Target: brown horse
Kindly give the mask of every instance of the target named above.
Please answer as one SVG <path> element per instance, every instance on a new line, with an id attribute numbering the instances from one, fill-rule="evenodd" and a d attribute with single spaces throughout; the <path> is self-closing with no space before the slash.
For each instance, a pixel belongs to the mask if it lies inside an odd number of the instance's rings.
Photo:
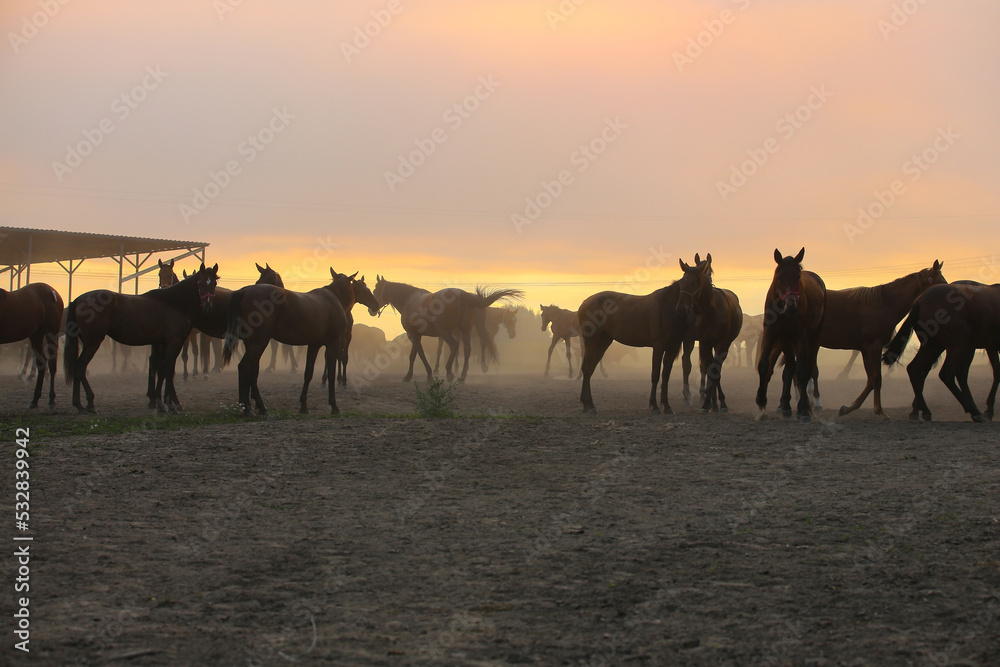
<path id="1" fill-rule="evenodd" d="M 994 380 L 987 402 L 986 418 L 992 419 L 997 388 L 1000 378 L 1000 364 L 997 356 L 1000 351 L 1000 284 L 986 285 L 971 281 L 957 281 L 948 285 L 938 285 L 928 288 L 913 302 L 908 316 L 888 346 L 882 358 L 887 366 L 898 361 L 913 331 L 917 333 L 920 349 L 907 368 L 914 394 L 910 419 L 931 421 L 931 412 L 923 396 L 923 389 L 927 374 L 942 352 L 947 352 L 939 376 L 974 421 L 981 422 L 984 418 L 976 406 L 968 384 L 968 373 L 977 349 L 987 350 L 994 373 Z"/>
<path id="2" fill-rule="evenodd" d="M 806 387 L 815 370 L 819 345 L 819 335 L 825 312 L 826 289 L 823 280 L 814 273 L 802 270 L 801 263 L 805 251 L 803 247 L 795 257 L 783 257 L 777 248 L 773 254 L 777 266 L 765 299 L 764 322 L 758 370 L 760 382 L 755 402 L 761 411 L 759 417 L 764 417 L 767 401 L 767 387 L 773 373 L 774 361 L 772 351 L 784 354 L 785 364 L 779 410 L 785 416 L 791 416 L 791 385 L 793 377 L 797 378 L 801 392 L 798 403 L 797 413 L 801 423 L 811 420 L 811 410 Z"/>
<path id="3" fill-rule="evenodd" d="M 580 337 L 582 347 L 582 336 L 577 312 L 564 309 L 554 305 L 545 306 L 540 304 L 542 321 L 541 330 L 545 331 L 551 324 L 552 339 L 550 343 L 544 375 L 548 377 L 552 351 L 561 339 L 565 342 L 566 356 L 569 369 L 569 378 L 574 377 L 571 356 L 571 340 L 575 337 Z"/>
<path id="4" fill-rule="evenodd" d="M 58 340 L 62 320 L 63 299 L 52 287 L 44 283 L 34 283 L 13 291 L 0 290 L 0 344 L 28 339 L 36 372 L 34 393 L 28 409 L 36 409 L 41 396 L 45 375 L 45 369 L 48 364 L 50 379 L 49 408 L 53 408 L 55 401 L 54 380 L 57 368 Z"/>
<path id="5" fill-rule="evenodd" d="M 255 284 L 273 285 L 279 287 L 284 288 L 283 282 L 279 273 L 272 269 L 267 262 L 264 267 L 260 267 L 259 263 L 254 263 L 260 275 Z M 281 350 L 283 360 L 290 365 L 289 372 L 294 374 L 298 368 L 298 364 L 295 351 L 293 347 L 289 345 L 282 345 Z M 269 373 L 274 371 L 276 366 L 277 356 L 279 346 L 276 343 L 271 345 L 271 355 L 270 362 L 265 372 Z"/>
<path id="6" fill-rule="evenodd" d="M 861 287 L 839 290 L 826 290 L 826 310 L 819 338 L 819 346 L 831 349 L 848 349 L 860 352 L 867 375 L 867 384 L 852 404 L 840 407 L 839 415 L 843 416 L 861 407 L 870 393 L 874 390 L 874 415 L 888 418 L 882 407 L 881 396 L 882 378 L 880 360 L 883 348 L 892 340 L 894 326 L 908 313 L 915 299 L 930 286 L 947 283 L 941 272 L 942 263 L 936 260 L 932 266 L 902 277 L 889 283 L 873 287 Z M 818 369 L 814 377 L 815 385 L 814 396 L 818 396 Z"/>
<path id="7" fill-rule="evenodd" d="M 182 347 L 181 356 L 183 368 L 183 382 L 187 382 L 189 376 L 187 364 L 188 360 L 188 349 L 190 348 L 192 352 L 193 358 L 192 370 L 195 377 L 197 376 L 197 369 L 199 349 L 198 340 L 199 331 L 193 328 Z M 178 283 L 179 279 L 173 268 L 175 262 L 172 258 L 168 264 L 164 264 L 162 260 L 158 260 L 158 276 L 159 288 L 163 288 Z M 155 369 L 150 367 L 149 371 L 151 378 L 155 375 Z M 185 277 L 188 277 L 185 271 Z"/>
<path id="8" fill-rule="evenodd" d="M 735 354 L 736 366 L 742 366 L 743 362 L 741 349 L 745 347 L 745 366 L 752 367 L 758 351 L 763 328 L 763 314 L 751 316 L 743 313 L 743 324 L 737 337 L 733 342 Z"/>
<path id="9" fill-rule="evenodd" d="M 86 376 L 87 367 L 106 336 L 126 345 L 153 345 L 149 364 L 157 369 L 157 380 L 151 400 L 162 413 L 165 400 L 171 413 L 181 409 L 173 383 L 175 361 L 200 312 L 211 309 L 218 279 L 218 265 L 208 269 L 202 264 L 199 270 L 187 278 L 169 287 L 151 290 L 141 295 L 126 295 L 106 290 L 95 290 L 79 296 L 68 307 L 64 356 L 64 369 L 67 383 L 73 383 L 73 406 L 84 412 L 80 399 L 81 384 L 87 395 L 87 412 L 94 412 L 94 395 Z"/>
<path id="10" fill-rule="evenodd" d="M 631 347 L 653 347 L 649 405 L 652 412 L 660 412 L 656 399 L 656 389 L 660 379 L 660 368 L 662 363 L 663 384 L 660 397 L 664 413 L 672 414 L 667 395 L 667 386 L 672 365 L 688 332 L 691 299 L 682 300 L 682 296 L 695 294 L 707 284 L 708 273 L 697 267 L 687 267 L 679 280 L 648 295 L 638 296 L 609 291 L 597 293 L 584 300 L 577 313 L 584 346 L 582 366 L 583 381 L 580 398 L 585 412 L 596 412 L 591 391 L 591 377 L 608 347 L 614 340 Z"/>
<path id="11" fill-rule="evenodd" d="M 465 344 L 464 365 L 458 382 L 463 382 L 467 377 L 471 347 L 471 330 L 475 325 L 480 336 L 486 358 L 495 363 L 499 360 L 499 355 L 495 344 L 489 336 L 483 320 L 473 317 L 476 309 L 485 309 L 500 299 L 511 298 L 520 299 L 523 295 L 522 290 L 509 288 L 490 291 L 478 286 L 474 294 L 456 288 L 448 288 L 432 293 L 427 290 L 403 283 L 391 282 L 378 275 L 374 295 L 382 310 L 390 305 L 400 314 L 402 325 L 411 345 L 408 371 L 402 381 L 408 381 L 412 379 L 415 360 L 418 354 L 425 367 L 428 381 L 433 380 L 433 373 L 420 341 L 423 336 L 440 337 L 448 344 L 450 353 L 446 363 L 447 379 L 450 383 L 454 379 L 453 364 L 457 365 L 460 342 Z M 457 329 L 459 338 L 454 335 Z"/>
<path id="12" fill-rule="evenodd" d="M 729 412 L 721 385 L 721 371 L 731 346 L 742 328 L 743 316 L 738 297 L 732 291 L 715 287 L 712 283 L 712 258 L 710 252 L 703 263 L 697 253 L 694 264 L 708 274 L 708 284 L 691 297 L 694 320 L 693 332 L 699 346 L 701 380 L 702 412 L 716 411 Z M 682 261 L 682 268 L 688 267 Z"/>
<path id="13" fill-rule="evenodd" d="M 357 302 L 367 307 L 371 316 L 377 316 L 379 309 L 379 305 L 370 289 L 366 285 L 364 275 L 359 279 L 355 279 L 357 272 L 349 276 L 338 274 L 338 276 L 350 282 L 350 291 L 346 293 L 348 298 L 342 300 L 342 305 L 345 310 L 348 321 L 348 327 L 342 341 L 342 346 L 335 369 L 336 373 L 336 379 L 343 387 L 347 387 L 347 377 L 346 372 L 349 356 L 349 348 L 353 339 L 354 321 L 352 309 Z M 328 380 L 328 367 L 324 366 L 321 382 L 321 386 L 325 386 Z"/>
<path id="14" fill-rule="evenodd" d="M 490 340 L 494 342 L 501 326 L 505 328 L 509 339 L 514 339 L 516 335 L 517 308 L 501 307 L 491 307 L 485 309 L 477 310 L 474 317 L 482 319 Z M 486 341 L 481 341 L 480 365 L 483 373 L 488 372 Z M 433 370 L 436 374 L 439 369 L 441 356 L 445 341 L 439 337 L 435 364 Z M 478 331 L 480 327 L 475 325 L 472 331 L 472 339 L 473 345 L 479 338 Z M 461 334 L 457 331 L 452 333 L 457 337 Z"/>
<path id="15" fill-rule="evenodd" d="M 262 354 L 271 340 L 290 345 L 307 345 L 302 392 L 300 396 L 300 413 L 308 413 L 307 394 L 319 349 L 324 346 L 327 366 L 334 366 L 348 325 L 347 316 L 341 300 L 350 299 L 351 284 L 346 277 L 331 270 L 332 284 L 303 293 L 295 292 L 273 285 L 257 284 L 234 291 L 230 299 L 227 333 L 223 349 L 223 361 L 228 365 L 239 339 L 244 341 L 245 353 L 238 366 L 239 376 L 238 400 L 245 414 L 251 414 L 250 400 L 252 395 L 258 414 L 262 415 L 267 412 L 257 384 Z M 339 413 L 335 398 L 335 382 L 330 382 L 328 388 L 328 401 L 333 414 Z"/>

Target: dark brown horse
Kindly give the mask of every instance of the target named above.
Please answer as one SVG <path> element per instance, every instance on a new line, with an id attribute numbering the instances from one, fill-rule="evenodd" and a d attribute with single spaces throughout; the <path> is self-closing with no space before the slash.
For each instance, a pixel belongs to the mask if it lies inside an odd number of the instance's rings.
<path id="1" fill-rule="evenodd" d="M 153 345 L 149 363 L 157 369 L 155 392 L 150 398 L 162 413 L 165 400 L 171 413 L 179 411 L 180 405 L 173 383 L 175 361 L 200 312 L 211 309 L 218 278 L 218 264 L 208 270 L 203 264 L 199 270 L 187 278 L 169 287 L 151 290 L 141 295 L 126 295 L 106 290 L 95 290 L 79 296 L 68 306 L 64 360 L 65 381 L 73 384 L 73 406 L 83 413 L 80 395 L 81 384 L 87 395 L 87 411 L 94 412 L 94 395 L 86 376 L 87 367 L 106 336 L 126 345 Z"/>
<path id="2" fill-rule="evenodd" d="M 825 314 L 819 337 L 820 346 L 831 349 L 854 350 L 860 352 L 867 375 L 867 382 L 863 390 L 853 403 L 840 408 L 839 414 L 843 416 L 861 407 L 869 394 L 874 391 L 874 415 L 888 418 L 882 407 L 881 396 L 882 377 L 880 359 L 883 349 L 892 338 L 895 325 L 908 313 L 915 299 L 930 286 L 947 283 L 941 272 L 942 264 L 936 260 L 932 266 L 902 277 L 889 283 L 873 287 L 860 287 L 838 290 L 827 290 Z M 819 397 L 818 370 L 813 378 L 816 383 L 814 394 Z"/>
<path id="3" fill-rule="evenodd" d="M 28 339 L 36 373 L 34 393 L 28 408 L 36 409 L 41 396 L 45 375 L 45 369 L 48 364 L 50 380 L 49 407 L 53 408 L 55 401 L 54 379 L 57 368 L 58 340 L 62 320 L 63 299 L 52 287 L 44 283 L 34 283 L 13 291 L 0 290 L 0 344 Z"/>
<path id="4" fill-rule="evenodd" d="M 483 325 L 491 340 L 495 345 L 495 340 L 501 326 L 505 328 L 509 339 L 514 339 L 516 335 L 517 307 L 491 307 L 476 311 L 474 317 L 483 320 Z M 481 341 L 480 365 L 483 373 L 488 372 L 486 341 Z M 445 341 L 439 337 L 435 364 L 433 370 L 436 374 L 439 369 L 441 356 Z M 472 334 L 472 340 L 473 346 L 479 338 L 478 331 L 481 327 L 474 323 Z M 453 332 L 456 337 L 460 337 L 460 331 Z"/>
<path id="5" fill-rule="evenodd" d="M 307 345 L 302 392 L 300 396 L 300 412 L 307 413 L 307 394 L 319 349 L 324 346 L 327 365 L 334 367 L 349 322 L 341 300 L 350 299 L 351 286 L 348 278 L 331 270 L 332 284 L 305 293 L 295 292 L 273 285 L 257 284 L 234 291 L 230 299 L 227 334 L 223 350 L 224 363 L 228 364 L 239 340 L 244 341 L 245 353 L 238 366 L 239 376 L 238 400 L 245 414 L 251 414 L 250 400 L 252 395 L 258 414 L 263 415 L 267 412 L 257 384 L 262 354 L 271 340 L 290 345 Z M 339 413 L 335 397 L 335 382 L 330 382 L 328 388 L 328 401 L 333 414 Z"/>
<path id="6" fill-rule="evenodd" d="M 199 334 L 198 330 L 193 329 L 182 346 L 181 357 L 183 368 L 183 382 L 187 382 L 189 376 L 187 363 L 189 358 L 187 349 L 191 348 L 193 359 L 192 370 L 195 377 L 197 376 L 197 370 L 199 350 L 198 339 Z M 168 264 L 164 264 L 162 260 L 158 260 L 158 277 L 159 287 L 162 288 L 178 283 L 179 279 L 174 270 L 175 261 L 172 258 Z M 150 367 L 149 371 L 151 378 L 155 373 L 155 369 Z"/>
<path id="7" fill-rule="evenodd" d="M 801 263 L 805 251 L 803 247 L 795 257 L 783 257 L 777 248 L 773 254 L 777 266 L 765 299 L 763 332 L 758 369 L 760 383 L 755 401 L 760 411 L 760 418 L 764 416 L 767 403 L 767 387 L 773 373 L 774 357 L 778 353 L 784 353 L 785 363 L 779 409 L 784 416 L 791 416 L 791 384 L 794 376 L 801 390 L 797 411 L 800 422 L 808 422 L 811 418 L 811 410 L 806 388 L 814 373 L 819 346 L 819 335 L 825 312 L 826 289 L 823 280 L 815 273 L 802 270 Z"/>
<path id="8" fill-rule="evenodd" d="M 889 344 L 883 356 L 883 361 L 887 366 L 898 361 L 912 333 L 916 331 L 921 347 L 907 368 L 914 394 L 910 419 L 931 421 L 931 412 L 923 396 L 923 388 L 929 371 L 942 352 L 947 352 L 939 376 L 974 421 L 981 422 L 984 418 L 976 406 L 968 384 L 968 373 L 977 349 L 986 349 L 993 367 L 994 380 L 987 402 L 986 418 L 992 419 L 997 388 L 1000 377 L 1000 364 L 997 356 L 1000 351 L 1000 284 L 986 285 L 971 281 L 957 281 L 948 285 L 936 285 L 926 290 L 913 302 L 907 318 Z"/>
<path id="9" fill-rule="evenodd" d="M 283 282 L 279 273 L 272 269 L 267 262 L 264 267 L 260 267 L 259 263 L 254 263 L 260 275 L 255 284 L 273 285 L 279 287 L 284 288 Z M 298 368 L 298 364 L 295 351 L 293 347 L 289 345 L 281 345 L 282 359 L 290 365 L 289 373 L 295 373 Z M 276 343 L 271 345 L 271 355 L 270 362 L 265 371 L 269 373 L 275 370 L 279 345 Z"/>
<path id="10" fill-rule="evenodd" d="M 596 412 L 591 391 L 591 378 L 604 353 L 614 340 L 631 347 L 653 347 L 649 405 L 652 412 L 661 412 L 655 398 L 662 368 L 663 382 L 660 398 L 664 413 L 671 414 L 667 393 L 667 387 L 673 362 L 678 355 L 689 327 L 690 301 L 682 302 L 682 293 L 693 294 L 707 285 L 708 274 L 697 267 L 687 267 L 679 280 L 648 295 L 638 296 L 610 291 L 600 292 L 584 300 L 577 313 L 584 346 L 582 366 L 583 381 L 580 398 L 585 412 Z"/>
<path id="11" fill-rule="evenodd" d="M 337 274 L 341 278 L 345 279 L 350 282 L 350 291 L 346 294 L 347 298 L 342 300 L 342 305 L 345 310 L 348 321 L 348 327 L 342 342 L 342 347 L 337 359 L 336 372 L 336 379 L 343 387 L 347 387 L 347 376 L 346 371 L 349 358 L 349 348 L 353 339 L 354 321 L 352 310 L 355 303 L 360 303 L 368 308 L 369 314 L 374 317 L 378 314 L 379 305 L 370 289 L 366 285 L 364 275 L 359 279 L 355 279 L 357 272 L 351 275 Z M 324 366 L 324 370 L 322 375 L 321 386 L 325 386 L 328 380 L 328 367 Z"/>
<path id="12" fill-rule="evenodd" d="M 432 293 L 427 290 L 403 283 L 391 282 L 378 275 L 374 295 L 382 309 L 390 305 L 400 314 L 402 326 L 411 344 L 408 371 L 402 381 L 408 381 L 412 379 L 415 360 L 418 354 L 425 367 L 428 381 L 433 380 L 433 373 L 420 341 L 423 336 L 440 337 L 448 344 L 450 353 L 446 363 L 447 379 L 450 383 L 454 379 L 453 364 L 457 365 L 460 342 L 465 345 L 464 365 L 458 381 L 463 383 L 467 376 L 471 346 L 471 330 L 475 325 L 483 342 L 485 358 L 495 363 L 500 359 L 495 343 L 489 337 L 483 320 L 475 318 L 474 314 L 477 309 L 485 309 L 500 299 L 511 298 L 520 299 L 523 295 L 522 290 L 509 288 L 489 291 L 479 286 L 474 294 L 457 288 L 448 288 Z"/>
<path id="13" fill-rule="evenodd" d="M 698 342 L 701 378 L 702 412 L 716 411 L 729 412 L 721 384 L 722 367 L 729 353 L 730 348 L 742 328 L 743 316 L 738 297 L 732 291 L 715 287 L 712 283 L 712 258 L 710 252 L 703 262 L 696 253 L 695 265 L 708 275 L 708 284 L 692 295 L 682 294 L 682 299 L 690 299 L 694 321 L 693 332 Z M 682 269 L 687 270 L 687 265 L 682 262 Z"/>

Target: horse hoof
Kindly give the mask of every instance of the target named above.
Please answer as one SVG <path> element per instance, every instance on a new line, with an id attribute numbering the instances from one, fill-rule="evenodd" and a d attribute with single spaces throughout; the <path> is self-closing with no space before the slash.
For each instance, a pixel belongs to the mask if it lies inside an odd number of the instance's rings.
<path id="1" fill-rule="evenodd" d="M 755 418 L 756 421 L 762 421 L 767 419 L 768 415 L 766 411 L 764 410 L 760 410 L 762 411 L 759 411 Z"/>
<path id="2" fill-rule="evenodd" d="M 922 414 L 922 417 L 924 421 L 928 422 L 932 421 L 932 416 L 930 412 L 926 412 Z"/>
<path id="3" fill-rule="evenodd" d="M 703 407 L 699 409 L 702 414 L 707 414 L 711 411 L 707 408 Z"/>
<path id="4" fill-rule="evenodd" d="M 300 408 L 299 413 L 305 415 L 305 414 L 309 414 L 309 410 L 304 406 Z"/>
<path id="5" fill-rule="evenodd" d="M 97 413 L 96 408 L 92 405 L 88 405 L 86 409 L 86 412 L 90 414 L 95 414 Z"/>
<path id="6" fill-rule="evenodd" d="M 38 406 L 37 402 L 33 402 L 29 404 L 29 410 L 37 410 Z"/>
<path id="7" fill-rule="evenodd" d="M 339 408 L 338 408 L 334 406 L 334 407 L 331 408 L 331 415 L 339 415 L 340 413 Z"/>
<path id="8" fill-rule="evenodd" d="M 976 414 L 972 415 L 972 420 L 977 423 L 983 423 L 986 421 L 982 415 L 980 414 Z"/>
<path id="9" fill-rule="evenodd" d="M 844 405 L 846 406 L 841 406 L 838 413 L 838 416 L 844 416 L 849 413 L 848 406 Z"/>
<path id="10" fill-rule="evenodd" d="M 813 406 L 814 411 L 815 410 L 823 410 L 823 407 L 821 401 L 817 400 L 816 400 Z"/>
<path id="11" fill-rule="evenodd" d="M 412 376 L 406 376 L 401 379 L 401 382 L 406 383 L 406 382 L 410 382 L 412 380 Z"/>
<path id="12" fill-rule="evenodd" d="M 729 412 L 728 407 L 724 406 L 720 408 L 719 412 L 723 414 L 727 414 Z"/>
<path id="13" fill-rule="evenodd" d="M 992 423 L 994 414 L 993 411 L 985 411 L 987 412 L 983 413 L 985 418 Z"/>
<path id="14" fill-rule="evenodd" d="M 798 418 L 799 423 L 803 423 L 803 424 L 812 422 L 811 421 L 811 417 L 808 415 L 800 415 Z"/>
<path id="15" fill-rule="evenodd" d="M 583 412 L 586 414 L 598 414 L 598 412 L 595 407 L 591 406 L 592 407 L 584 407 Z"/>
<path id="16" fill-rule="evenodd" d="M 657 415 L 661 414 L 661 410 L 656 406 L 651 406 L 650 410 L 650 414 Z"/>
<path id="17" fill-rule="evenodd" d="M 918 412 L 915 411 L 910 413 L 909 414 L 908 416 L 910 421 L 919 421 L 920 416 Z"/>
<path id="18" fill-rule="evenodd" d="M 779 407 L 778 413 L 784 418 L 791 418 L 792 414 L 792 410 L 790 408 L 788 409 L 780 409 Z"/>

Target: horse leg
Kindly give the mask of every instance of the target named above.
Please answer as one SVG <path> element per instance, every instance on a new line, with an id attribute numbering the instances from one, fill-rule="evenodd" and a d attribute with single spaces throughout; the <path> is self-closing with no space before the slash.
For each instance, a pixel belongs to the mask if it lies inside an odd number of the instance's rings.
<path id="1" fill-rule="evenodd" d="M 269 365 L 264 372 L 269 373 L 274 371 L 276 367 L 277 356 L 278 350 L 278 343 L 273 341 L 270 343 L 271 349 L 271 357 Z"/>
<path id="2" fill-rule="evenodd" d="M 760 354 L 757 363 L 757 370 L 759 378 L 759 386 L 755 399 L 755 403 L 759 410 L 758 418 L 763 417 L 766 413 L 767 399 L 767 387 L 773 372 L 773 362 L 771 358 L 771 354 L 773 346 L 773 334 L 767 329 L 761 336 L 760 345 Z"/>
<path id="3" fill-rule="evenodd" d="M 308 414 L 307 401 L 307 396 L 308 386 L 313 376 L 315 361 L 319 351 L 319 345 L 311 345 L 307 347 L 302 389 L 300 395 L 300 414 Z M 328 383 L 331 385 L 335 384 L 335 377 Z M 328 366 L 330 354 L 326 355 Z"/>
<path id="4" fill-rule="evenodd" d="M 987 399 L 986 408 L 984 415 L 986 418 L 992 421 L 994 414 L 994 408 L 997 391 L 1000 384 L 1000 360 L 997 349 L 988 349 L 987 353 L 993 372 L 993 383 Z"/>
<path id="5" fill-rule="evenodd" d="M 296 356 L 295 348 L 290 345 L 283 345 L 283 358 L 290 364 L 290 368 L 289 372 L 293 374 L 297 372 L 298 368 L 298 362 Z"/>
<path id="6" fill-rule="evenodd" d="M 921 416 L 926 421 L 931 421 L 931 412 L 923 396 L 923 390 L 926 378 L 934 362 L 941 355 L 941 349 L 931 340 L 925 340 L 911 362 L 907 367 L 907 371 L 914 394 L 911 412 L 909 416 L 910 420 L 917 421 Z M 951 360 L 946 357 L 944 364 L 950 366 Z"/>
<path id="7" fill-rule="evenodd" d="M 49 339 L 47 347 L 48 355 L 48 365 L 50 376 L 49 409 L 54 409 L 56 396 L 55 387 L 55 376 L 57 371 L 58 355 L 58 346 L 59 340 L 57 332 L 48 336 Z"/>
<path id="8" fill-rule="evenodd" d="M 178 414 L 182 407 L 176 392 L 174 380 L 176 360 L 187 340 L 183 339 L 178 344 L 168 343 L 163 347 L 157 386 L 157 397 L 160 393 L 160 385 L 163 385 L 163 402 L 158 405 L 158 411 L 163 412 L 165 407 L 172 414 Z"/>
<path id="9" fill-rule="evenodd" d="M 850 358 L 843 370 L 839 374 L 837 377 L 838 380 L 842 380 L 847 378 L 851 369 L 857 358 L 860 353 L 858 350 L 853 350 Z"/>
<path id="10" fill-rule="evenodd" d="M 326 349 L 326 356 L 327 364 L 336 363 L 337 353 L 341 346 L 340 340 L 328 341 Z M 331 414 L 339 414 L 339 409 L 336 403 L 335 392 L 335 383 L 331 381 L 328 387 L 328 401 L 331 408 Z"/>
<path id="11" fill-rule="evenodd" d="M 785 418 L 790 418 L 792 413 L 791 404 L 791 389 L 792 383 L 796 375 L 796 358 L 793 353 L 786 351 L 784 354 L 784 367 L 782 375 L 782 391 L 779 400 L 778 412 Z M 805 384 L 799 384 L 800 398 L 805 392 Z"/>
<path id="12" fill-rule="evenodd" d="M 945 361 L 941 366 L 939 374 L 939 378 L 957 400 L 961 403 L 962 399 L 961 391 L 956 381 L 956 376 L 951 354 L 945 356 Z"/>
<path id="13" fill-rule="evenodd" d="M 321 388 L 326 387 L 329 377 L 329 368 L 326 364 L 324 355 L 324 367 L 323 372 L 321 378 Z M 337 369 L 335 369 L 334 374 L 335 380 L 337 373 Z M 307 360 L 308 358 L 308 347 L 307 349 Z"/>
<path id="14" fill-rule="evenodd" d="M 409 364 L 408 371 L 402 379 L 403 382 L 408 382 L 412 380 L 415 360 L 418 352 L 417 343 L 419 340 L 419 334 L 406 334 L 411 343 L 411 349 L 409 355 Z"/>
<path id="15" fill-rule="evenodd" d="M 343 336 L 337 356 L 338 360 L 337 364 L 338 374 L 337 378 L 342 388 L 347 388 L 347 375 L 346 371 L 349 359 L 349 349 L 352 337 L 352 328 L 348 327 Z"/>
<path id="16" fill-rule="evenodd" d="M 969 369 L 975 356 L 976 348 L 969 347 L 967 348 L 952 348 L 947 356 L 951 357 L 954 353 L 953 369 L 960 388 L 960 402 L 965 410 L 971 417 L 974 422 L 980 423 L 985 420 L 976 405 L 969 386 L 968 379 Z"/>
<path id="17" fill-rule="evenodd" d="M 266 347 L 266 342 L 262 345 L 257 342 L 244 341 L 244 354 L 238 365 L 238 402 L 244 414 L 248 416 L 252 414 L 251 402 L 251 391 L 253 391 L 258 413 L 262 415 L 267 412 L 257 388 L 257 384 L 260 368 L 260 359 Z"/>
<path id="18" fill-rule="evenodd" d="M 582 385 L 580 399 L 583 405 L 584 412 L 597 412 L 593 402 L 591 390 L 591 378 L 601 358 L 612 342 L 610 338 L 599 338 L 596 336 L 585 339 L 581 338 L 583 349 L 581 367 Z M 567 346 L 569 343 L 567 338 Z"/>
<path id="19" fill-rule="evenodd" d="M 870 350 L 862 357 L 866 373 L 867 378 L 865 387 L 855 400 L 849 405 L 840 406 L 839 416 L 844 416 L 860 408 L 869 395 L 875 388 L 874 377 L 878 377 L 879 388 L 881 384 L 881 377 L 879 365 L 879 356 L 877 351 L 873 356 Z M 880 395 L 880 388 L 875 392 L 875 406 L 874 410 L 876 415 L 887 417 L 881 408 Z"/>
<path id="20" fill-rule="evenodd" d="M 713 362 L 711 346 L 707 345 L 699 344 L 699 368 L 701 376 L 700 395 L 702 402 L 700 409 L 701 413 L 707 413 L 713 408 L 714 376 L 712 369 Z M 715 407 L 717 411 L 717 404 Z"/>
<path id="21" fill-rule="evenodd" d="M 682 342 L 678 341 L 676 345 L 670 346 L 659 346 L 662 362 L 662 382 L 660 394 L 660 398 L 662 405 L 663 414 L 675 414 L 669 405 L 668 394 L 668 386 L 673 364 L 681 350 Z M 654 356 L 658 347 L 654 345 Z"/>
<path id="22" fill-rule="evenodd" d="M 94 399 L 95 395 L 87 378 L 87 367 L 99 348 L 103 337 L 93 343 L 84 345 L 77 360 L 74 385 L 74 405 L 81 413 L 85 411 L 84 407 L 80 404 L 80 387 L 82 386 L 87 398 L 86 412 L 95 413 Z"/>
<path id="23" fill-rule="evenodd" d="M 813 406 L 814 410 L 823 410 L 818 383 L 818 378 L 819 374 L 818 367 L 818 363 L 814 363 L 812 366 L 812 375 L 811 379 L 813 402 Z"/>
<path id="24" fill-rule="evenodd" d="M 558 343 L 559 339 L 553 336 L 552 340 L 549 345 L 546 364 L 544 373 L 544 377 L 548 377 L 549 373 L 551 358 L 552 353 L 554 348 Z M 567 347 L 567 357 L 569 360 L 569 343 L 567 339 L 566 343 Z M 572 368 L 570 364 L 570 377 L 572 377 Z"/>
<path id="25" fill-rule="evenodd" d="M 691 401 L 691 393 L 689 387 L 689 378 L 692 368 L 691 355 L 693 351 L 694 341 L 694 337 L 686 337 L 683 343 L 683 348 L 681 357 L 683 382 L 682 391 L 683 401 L 685 405 L 690 405 Z"/>
<path id="26" fill-rule="evenodd" d="M 188 380 L 188 370 L 187 366 L 188 358 L 188 342 L 186 338 L 182 344 L 181 351 L 180 355 L 182 360 L 183 366 L 183 381 L 185 384 Z"/>
<path id="27" fill-rule="evenodd" d="M 160 365 L 160 361 L 162 350 L 156 345 L 150 346 L 150 356 L 148 366 L 148 389 L 147 387 L 148 408 L 151 409 L 157 408 L 159 401 L 159 394 L 157 390 L 157 372 Z"/>
<path id="28" fill-rule="evenodd" d="M 426 357 L 426 355 L 421 342 L 421 337 L 418 333 L 414 340 L 414 347 L 424 366 L 427 374 L 427 378 L 428 382 L 432 382 L 434 378 L 431 367 Z M 412 377 L 413 353 L 411 349 L 411 365 L 410 374 Z"/>
<path id="29" fill-rule="evenodd" d="M 213 352 L 215 356 L 215 362 L 213 366 L 212 372 L 217 373 L 223 371 L 222 360 L 222 349 L 223 341 L 220 339 L 212 338 L 211 341 Z"/>
<path id="30" fill-rule="evenodd" d="M 803 423 L 808 423 L 811 419 L 812 411 L 809 398 L 808 385 L 813 376 L 816 365 L 814 356 L 810 342 L 806 340 L 799 343 L 796 356 L 795 373 L 801 392 L 797 407 L 798 420 Z"/>
<path id="31" fill-rule="evenodd" d="M 438 340 L 435 363 L 433 369 L 433 373 L 438 374 L 439 373 L 441 357 L 445 342 L 443 337 L 439 337 Z M 450 355 L 450 349 L 449 351 L 449 357 Z M 446 365 L 447 367 L 447 360 Z"/>
<path id="32" fill-rule="evenodd" d="M 462 343 L 464 341 L 464 359 L 463 368 L 459 380 L 461 382 L 465 382 L 468 373 L 471 351 L 471 331 L 463 333 Z M 486 345 L 484 341 L 483 345 L 482 368 L 484 374 L 488 369 L 485 363 L 486 353 Z M 455 355 L 457 360 L 458 349 L 459 343 L 456 341 Z"/>
<path id="33" fill-rule="evenodd" d="M 45 376 L 46 357 L 45 334 L 37 334 L 30 339 L 30 345 L 29 349 L 33 363 L 33 367 L 36 371 L 36 381 L 32 400 L 29 405 L 29 409 L 37 409 L 39 400 L 42 392 Z"/>

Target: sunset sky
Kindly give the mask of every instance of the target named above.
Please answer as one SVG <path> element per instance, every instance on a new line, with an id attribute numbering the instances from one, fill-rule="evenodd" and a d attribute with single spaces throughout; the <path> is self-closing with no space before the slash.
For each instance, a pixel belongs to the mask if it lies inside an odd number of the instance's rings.
<path id="1" fill-rule="evenodd" d="M 271 263 L 294 289 L 312 289 L 334 268 L 426 286 L 516 285 L 527 291 L 526 305 L 550 302 L 575 309 L 587 295 L 607 288 L 643 294 L 678 278 L 677 258 L 712 252 L 718 285 L 735 289 L 746 312 L 760 313 L 776 246 L 789 255 L 806 246 L 805 266 L 822 274 L 831 288 L 880 283 L 942 259 L 947 277 L 1000 281 L 996 257 L 1000 216 L 1000 4 L 992 0 L 778 0 L 656 1 L 387 0 L 332 3 L 318 0 L 6 1 L 0 5 L 0 107 L 3 117 L 0 163 L 0 225 L 209 241 L 208 259 L 219 263 L 224 287 L 236 288 L 256 278 L 254 262 Z M 103 259 L 85 263 L 75 283 L 88 288 L 113 286 L 117 265 Z M 65 291 L 65 274 L 56 266 L 37 266 L 31 276 Z M 382 328 L 400 330 L 388 313 Z"/>

